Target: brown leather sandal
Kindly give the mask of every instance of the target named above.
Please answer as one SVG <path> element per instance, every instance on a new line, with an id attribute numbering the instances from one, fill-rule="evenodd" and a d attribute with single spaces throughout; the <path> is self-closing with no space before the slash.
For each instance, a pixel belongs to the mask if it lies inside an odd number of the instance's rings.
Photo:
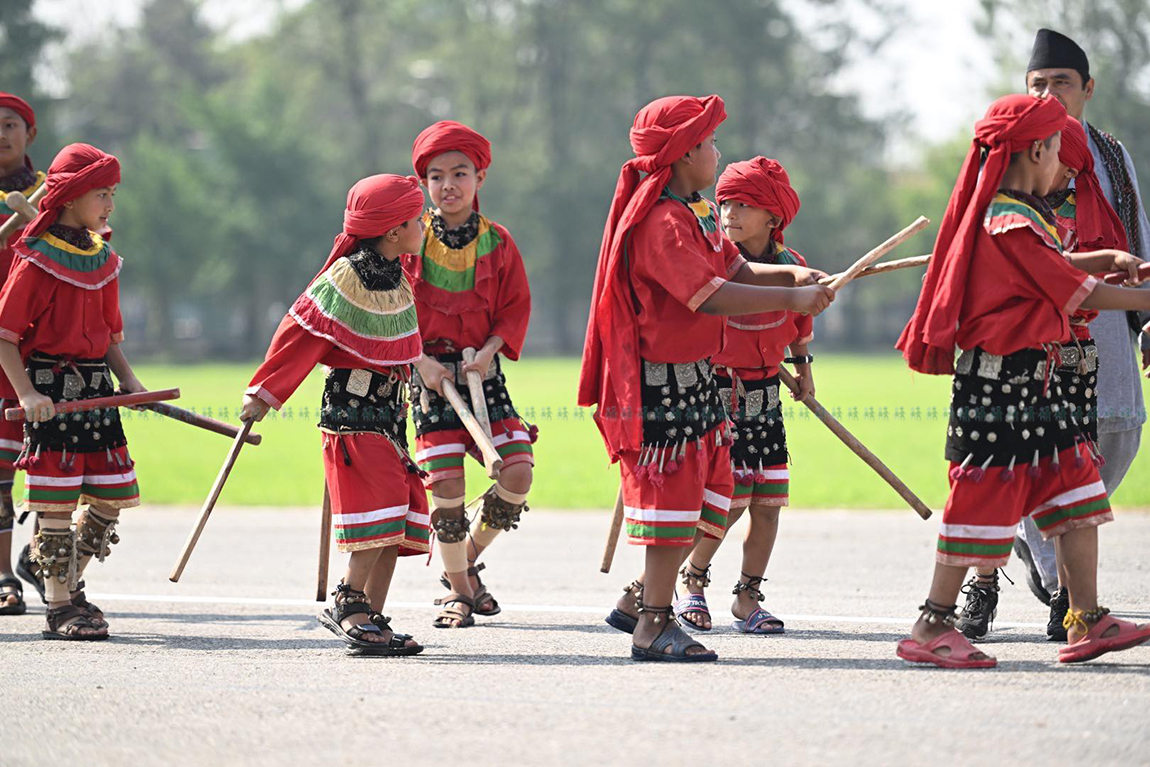
<path id="1" fill-rule="evenodd" d="M 81 641 L 101 641 L 109 638 L 107 627 L 97 625 L 90 614 L 72 604 L 61 607 L 48 609 L 46 616 L 47 628 L 42 631 L 42 638 L 50 640 Z M 100 632 L 93 634 L 83 634 L 79 631 L 83 629 L 92 629 Z"/>
<path id="2" fill-rule="evenodd" d="M 472 598 L 453 592 L 437 602 L 445 607 L 433 621 L 433 628 L 464 628 L 473 626 L 475 622 L 473 615 L 475 604 Z M 459 605 L 467 606 L 467 611 L 462 610 Z"/>

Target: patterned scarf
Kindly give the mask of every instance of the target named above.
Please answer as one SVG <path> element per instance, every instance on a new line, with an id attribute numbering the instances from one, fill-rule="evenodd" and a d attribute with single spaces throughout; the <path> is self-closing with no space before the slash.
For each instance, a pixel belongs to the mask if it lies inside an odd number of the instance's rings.
<path id="1" fill-rule="evenodd" d="M 1126 232 L 1130 252 L 1140 258 L 1145 258 L 1147 254 L 1142 254 L 1138 205 L 1138 197 L 1128 170 L 1120 143 L 1114 136 L 1087 123 L 1087 127 L 1099 150 L 1105 170 L 1111 182 L 1114 199 L 1114 208 Z M 1137 312 L 1127 311 L 1126 316 L 1129 326 L 1136 336 L 1141 332 L 1141 323 Z"/>

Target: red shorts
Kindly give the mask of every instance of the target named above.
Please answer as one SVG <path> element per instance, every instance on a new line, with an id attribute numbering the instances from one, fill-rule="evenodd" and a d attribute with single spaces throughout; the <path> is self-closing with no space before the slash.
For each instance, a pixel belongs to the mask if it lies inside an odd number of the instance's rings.
<path id="1" fill-rule="evenodd" d="M 47 451 L 32 459 L 26 470 L 25 487 L 26 509 L 31 512 L 72 512 L 81 504 L 90 504 L 99 507 L 119 509 L 138 506 L 140 502 L 137 478 L 126 445 L 112 450 L 87 453 L 68 453 L 66 457 L 60 451 Z"/>
<path id="2" fill-rule="evenodd" d="M 1113 520 L 1107 494 L 1094 463 L 1086 457 L 1086 449 L 1067 448 L 1059 453 L 1059 467 L 1054 467 L 1051 457 L 1039 461 L 1039 477 L 1030 477 L 1029 464 L 1016 466 L 1012 479 L 1002 480 L 1007 467 L 989 467 L 979 483 L 967 478 L 949 480 L 951 489 L 944 512 L 938 542 L 936 560 L 941 564 L 959 566 L 1002 567 L 1008 561 L 1018 523 L 1023 516 L 1031 516 L 1045 538 L 1055 537 L 1076 528 L 1100 525 Z M 1081 453 L 1083 460 L 1076 460 Z"/>
<path id="3" fill-rule="evenodd" d="M 479 459 L 479 453 L 469 432 L 465 428 L 431 431 L 416 437 L 416 460 L 428 476 L 425 481 L 428 487 L 441 480 L 464 478 L 464 456 L 468 453 Z M 531 438 L 523 423 L 517 418 L 510 418 L 491 423 L 492 442 L 503 460 L 503 465 L 525 464 L 534 466 Z"/>
<path id="4" fill-rule="evenodd" d="M 331 501 L 333 525 L 339 551 L 346 553 L 365 549 L 398 546 L 400 556 L 430 552 L 430 519 L 425 491 L 418 475 L 409 471 L 395 446 L 384 436 L 371 433 L 335 434 L 323 433 L 323 457 L 326 482 Z"/>
<path id="5" fill-rule="evenodd" d="M 745 509 L 751 505 L 780 507 L 789 505 L 789 467 L 785 464 L 764 467 L 762 471 L 755 470 L 752 474 L 741 482 L 737 480 L 734 489 L 734 494 L 731 501 L 731 509 Z"/>
<path id="6" fill-rule="evenodd" d="M 22 451 L 24 435 L 24 420 L 12 421 L 4 420 L 0 412 L 0 469 L 11 471 L 16 471 L 14 463 Z M 0 399 L 0 411 L 6 407 L 19 407 L 18 400 Z"/>
<path id="7" fill-rule="evenodd" d="M 703 437 L 701 449 L 698 442 L 688 442 L 684 459 L 676 471 L 660 475 L 661 481 L 652 482 L 642 471 L 637 477 L 635 471 L 640 458 L 640 453 L 625 453 L 620 460 L 624 510 L 629 544 L 639 545 L 687 546 L 692 544 L 697 531 L 701 531 L 712 537 L 723 537 L 734 487 L 729 446 L 724 437 L 723 444 L 716 446 L 718 434 L 726 429 L 720 425 Z"/>

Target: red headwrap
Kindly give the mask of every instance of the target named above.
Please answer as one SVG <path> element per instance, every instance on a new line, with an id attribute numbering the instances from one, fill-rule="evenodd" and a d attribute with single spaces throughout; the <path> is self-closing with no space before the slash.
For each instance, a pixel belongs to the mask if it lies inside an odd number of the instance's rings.
<path id="1" fill-rule="evenodd" d="M 35 115 L 33 110 L 29 104 L 23 99 L 11 93 L 0 91 L 0 108 L 9 108 L 18 114 L 25 122 L 29 129 L 35 127 Z"/>
<path id="2" fill-rule="evenodd" d="M 984 118 L 976 123 L 974 139 L 961 170 L 944 216 L 914 314 L 896 344 L 913 370 L 933 374 L 953 374 L 956 331 L 976 238 L 988 205 L 996 193 L 1013 154 L 1027 149 L 1034 141 L 1047 139 L 1064 128 L 1067 115 L 1064 106 L 1054 98 L 1040 99 L 1027 95 L 1011 95 L 999 99 L 991 105 Z M 982 148 L 989 150 L 981 172 L 979 166 Z"/>
<path id="3" fill-rule="evenodd" d="M 629 138 L 636 157 L 625 163 L 621 169 L 601 243 L 579 383 L 578 404 L 582 406 L 600 405 L 595 417 L 613 460 L 624 450 L 637 450 L 641 444 L 640 379 L 638 326 L 623 264 L 623 250 L 629 232 L 649 214 L 672 176 L 672 164 L 709 137 L 727 116 L 721 97 L 713 95 L 701 99 L 687 96 L 667 97 L 651 102 L 637 114 Z"/>
<path id="4" fill-rule="evenodd" d="M 470 159 L 477 171 L 486 169 L 491 163 L 491 146 L 489 141 L 480 133 L 458 122 L 449 120 L 437 122 L 425 129 L 416 137 L 412 147 L 412 161 L 416 175 L 421 179 L 426 179 L 428 163 L 437 156 L 453 151 L 459 151 Z M 473 210 L 479 210 L 479 199 L 477 193 L 473 202 Z"/>
<path id="5" fill-rule="evenodd" d="M 24 230 L 24 237 L 37 237 L 58 220 L 63 205 L 94 189 L 114 186 L 120 182 L 120 164 L 116 157 L 87 144 L 77 143 L 66 146 L 58 153 L 48 170 L 45 184 L 47 191 L 38 206 L 40 213 Z"/>
<path id="6" fill-rule="evenodd" d="M 719 178 L 716 187 L 716 198 L 720 205 L 726 200 L 732 200 L 765 210 L 779 217 L 781 221 L 772 233 L 772 238 L 780 244 L 784 242 L 783 230 L 792 222 L 800 207 L 799 197 L 790 184 L 788 174 L 778 161 L 761 156 L 757 156 L 751 160 L 733 163 L 727 166 Z"/>
<path id="7" fill-rule="evenodd" d="M 1075 217 L 1079 251 L 1085 251 L 1106 248 L 1115 248 L 1128 251 L 1128 242 L 1121 221 L 1101 190 L 1094 168 L 1094 158 L 1089 148 L 1087 136 L 1080 122 L 1072 117 L 1068 117 L 1061 138 L 1060 159 L 1063 164 L 1078 171 L 1075 183 L 1076 212 Z"/>
<path id="8" fill-rule="evenodd" d="M 391 229 L 420 215 L 424 205 L 424 196 L 417 177 L 392 174 L 380 174 L 364 178 L 354 184 L 348 192 L 342 232 L 335 237 L 332 249 L 323 267 L 316 276 L 322 275 L 336 260 L 353 252 L 358 239 L 379 237 Z"/>

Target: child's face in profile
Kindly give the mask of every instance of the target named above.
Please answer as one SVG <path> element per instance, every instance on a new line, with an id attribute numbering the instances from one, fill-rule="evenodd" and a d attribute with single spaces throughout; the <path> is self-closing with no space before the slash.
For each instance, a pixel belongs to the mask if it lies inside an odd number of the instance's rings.
<path id="1" fill-rule="evenodd" d="M 1058 170 L 1053 187 L 1050 189 L 1050 193 L 1065 190 L 1073 179 L 1078 175 L 1079 171 L 1066 165 L 1060 161 Z"/>
<path id="2" fill-rule="evenodd" d="M 70 226 L 81 227 L 97 232 L 103 231 L 108 226 L 108 219 L 115 206 L 113 202 L 116 186 L 92 189 L 65 206 L 65 213 L 61 216 L 60 223 Z"/>
<path id="3" fill-rule="evenodd" d="M 1049 147 L 1043 146 L 1037 161 L 1039 187 L 1037 191 L 1039 196 L 1044 196 L 1057 189 L 1063 167 L 1059 157 L 1059 153 L 1061 145 L 1061 131 L 1053 135 Z"/>
<path id="4" fill-rule="evenodd" d="M 719 162 L 722 156 L 717 146 L 717 136 L 713 133 L 698 146 L 692 149 L 687 156 L 692 160 L 688 166 L 691 184 L 695 191 L 701 191 L 715 184 Z"/>
<path id="5" fill-rule="evenodd" d="M 433 158 L 427 167 L 427 176 L 424 181 L 432 201 L 442 214 L 449 216 L 461 215 L 470 212 L 474 198 L 485 180 L 486 170 L 477 171 L 471 160 L 463 152 L 451 151 Z"/>
<path id="6" fill-rule="evenodd" d="M 407 253 L 418 253 L 422 245 L 424 230 L 421 211 L 420 215 L 403 223 L 399 228 L 399 244 L 402 248 L 402 252 Z"/>
<path id="7" fill-rule="evenodd" d="M 775 216 L 764 209 L 755 207 L 736 200 L 724 200 L 720 207 L 722 225 L 729 239 L 733 242 L 738 243 L 764 236 L 778 224 Z"/>

